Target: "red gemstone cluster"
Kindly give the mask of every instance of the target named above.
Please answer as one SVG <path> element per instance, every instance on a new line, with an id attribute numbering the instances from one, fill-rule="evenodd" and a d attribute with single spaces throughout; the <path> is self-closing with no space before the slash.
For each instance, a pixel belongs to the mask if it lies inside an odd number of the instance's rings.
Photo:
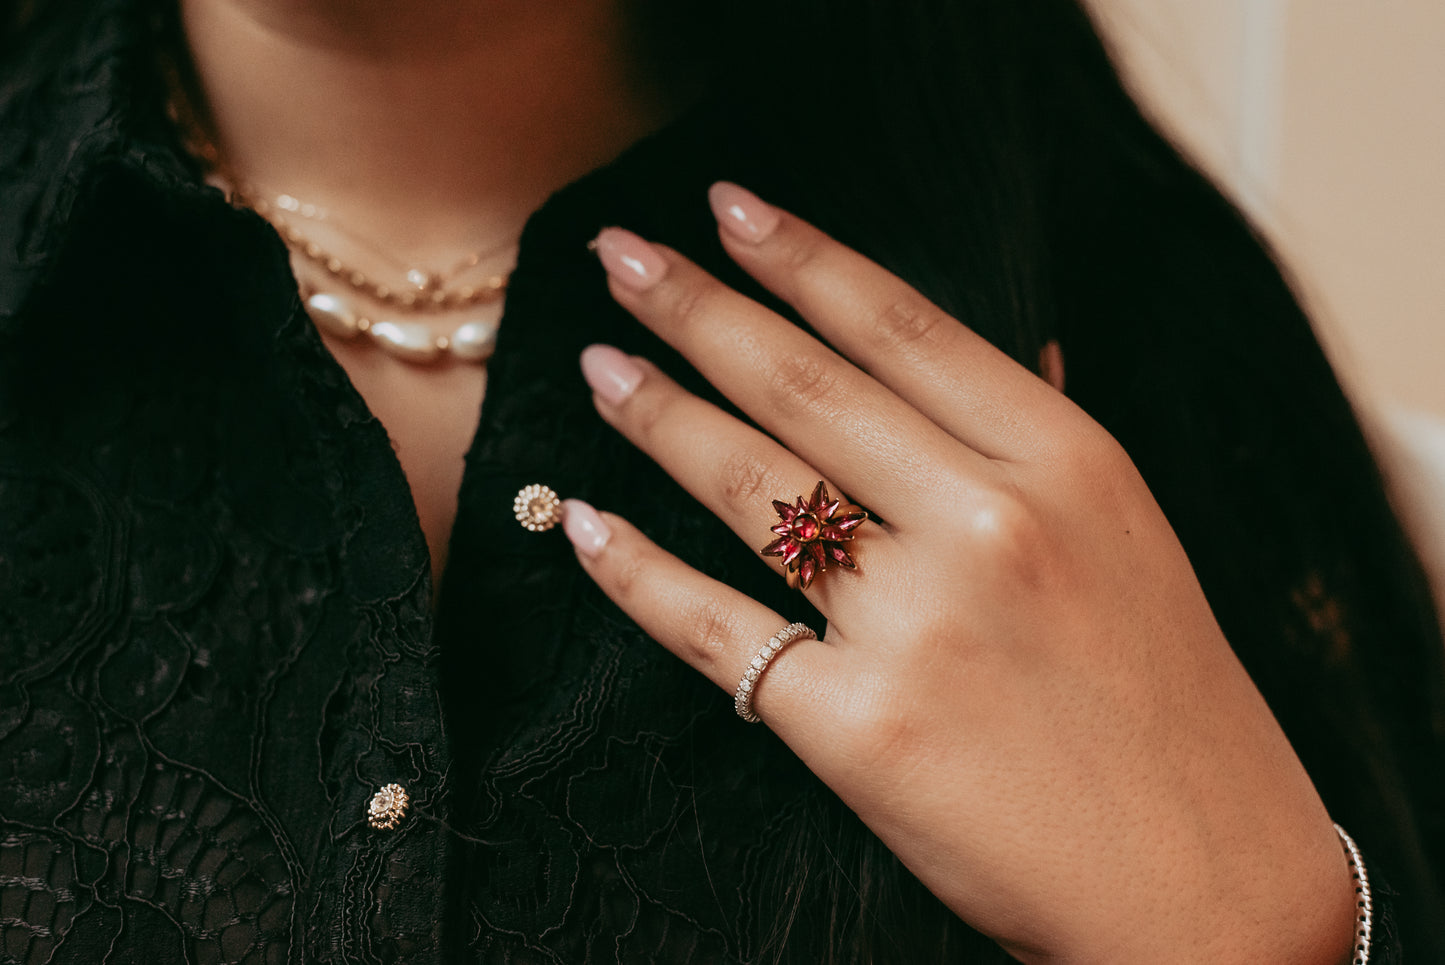
<path id="1" fill-rule="evenodd" d="M 831 498 L 824 483 L 820 481 L 807 501 L 801 495 L 793 505 L 777 500 L 772 501 L 781 521 L 770 530 L 779 537 L 759 551 L 763 556 L 780 556 L 789 574 L 797 574 L 800 588 L 806 590 L 817 574 L 825 570 L 830 563 L 855 569 L 855 563 L 843 544 L 854 539 L 854 530 L 869 517 L 866 512 L 854 506 L 842 507 L 841 502 Z"/>

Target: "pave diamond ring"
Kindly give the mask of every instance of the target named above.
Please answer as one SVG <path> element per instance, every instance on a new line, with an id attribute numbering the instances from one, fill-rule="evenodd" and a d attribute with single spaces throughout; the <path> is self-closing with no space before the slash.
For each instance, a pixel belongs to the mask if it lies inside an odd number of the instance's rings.
<path id="1" fill-rule="evenodd" d="M 739 684 L 735 696 L 735 710 L 739 717 L 750 723 L 758 723 L 761 718 L 752 710 L 752 700 L 757 684 L 773 658 L 788 644 L 798 639 L 817 639 L 816 634 L 803 623 L 792 623 L 772 636 L 752 659 Z"/>

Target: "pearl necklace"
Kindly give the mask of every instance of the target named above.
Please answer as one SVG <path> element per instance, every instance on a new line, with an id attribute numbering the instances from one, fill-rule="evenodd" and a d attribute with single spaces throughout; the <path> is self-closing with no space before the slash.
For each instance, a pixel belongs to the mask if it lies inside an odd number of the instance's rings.
<path id="1" fill-rule="evenodd" d="M 350 300 L 342 296 L 326 292 L 306 293 L 303 289 L 303 303 L 308 315 L 320 330 L 344 340 L 351 340 L 365 334 L 370 342 L 395 358 L 414 364 L 431 364 L 447 359 L 481 365 L 489 359 L 495 347 L 498 326 L 492 322 L 467 321 L 446 335 L 435 335 L 427 323 L 395 320 L 374 321 L 360 312 Z"/>
<path id="2" fill-rule="evenodd" d="M 479 265 L 484 252 L 473 252 L 445 273 L 408 266 L 378 246 L 337 224 L 335 228 L 402 268 L 410 289 L 395 289 L 350 266 L 299 231 L 281 212 L 324 221 L 325 210 L 285 194 L 268 199 L 227 170 L 215 145 L 206 132 L 174 65 L 166 64 L 170 91 L 168 110 L 186 148 L 222 186 L 232 204 L 250 209 L 273 225 L 291 251 L 366 298 L 402 314 L 453 312 L 502 298 L 507 286 L 507 275 L 493 275 L 478 285 L 447 286 L 447 280 Z M 447 334 L 436 335 L 429 324 L 393 318 L 377 320 L 368 316 L 352 298 L 302 285 L 304 309 L 319 330 L 348 342 L 366 336 L 366 341 L 403 362 L 422 365 L 451 361 L 483 365 L 494 352 L 498 325 L 492 320 L 476 319 L 465 321 Z"/>
<path id="3" fill-rule="evenodd" d="M 309 239 L 277 213 L 277 209 L 294 210 L 304 217 L 321 210 L 283 194 L 273 201 L 258 197 L 247 184 L 227 184 L 232 203 L 247 207 L 270 222 L 287 243 L 290 250 L 355 290 L 358 294 L 402 314 L 433 313 L 456 310 L 495 301 L 505 295 L 507 276 L 494 274 L 480 286 L 445 287 L 446 278 L 480 264 L 481 253 L 472 253 L 449 272 L 439 273 L 409 267 L 405 276 L 412 289 L 399 291 L 374 280 Z M 373 319 L 347 296 L 306 286 L 302 288 L 303 305 L 317 328 L 339 339 L 350 341 L 362 336 L 389 355 L 410 364 L 426 365 L 449 361 L 485 365 L 494 350 L 498 325 L 491 320 L 473 319 L 463 322 L 447 334 L 436 335 L 428 323 L 397 318 Z"/>
<path id="4" fill-rule="evenodd" d="M 355 232 L 331 220 L 326 210 L 284 194 L 269 200 L 248 184 L 224 178 L 232 203 L 251 209 L 271 223 L 293 251 L 348 286 L 376 301 L 406 311 L 444 311 L 495 300 L 505 293 L 506 275 L 492 275 L 481 284 L 447 287 L 446 281 L 479 265 L 483 256 L 496 252 L 473 251 L 447 271 L 431 271 L 412 266 Z M 411 289 L 397 290 L 344 263 L 341 259 L 304 235 L 282 215 L 282 211 L 295 213 L 304 218 L 325 221 L 401 269 Z"/>

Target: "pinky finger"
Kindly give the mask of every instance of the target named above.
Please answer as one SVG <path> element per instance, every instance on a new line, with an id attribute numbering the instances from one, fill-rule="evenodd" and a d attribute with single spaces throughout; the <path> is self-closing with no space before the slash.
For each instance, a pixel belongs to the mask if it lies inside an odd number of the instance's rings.
<path id="1" fill-rule="evenodd" d="M 754 656 L 788 621 L 769 608 L 725 584 L 708 577 L 661 548 L 620 517 L 599 513 L 584 501 L 572 499 L 564 501 L 563 527 L 584 569 L 604 593 L 652 637 L 732 696 Z M 777 656 L 758 683 L 752 708 L 776 730 L 784 731 L 817 688 L 829 649 L 817 640 L 799 639 Z"/>

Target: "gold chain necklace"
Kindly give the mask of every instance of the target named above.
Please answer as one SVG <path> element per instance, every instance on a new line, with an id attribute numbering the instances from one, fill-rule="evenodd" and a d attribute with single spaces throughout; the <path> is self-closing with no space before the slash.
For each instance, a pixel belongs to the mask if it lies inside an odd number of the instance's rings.
<path id="1" fill-rule="evenodd" d="M 447 284 L 478 266 L 489 251 L 472 252 L 447 271 L 431 271 L 411 266 L 351 230 L 331 221 L 330 226 L 402 268 L 406 285 L 393 287 L 350 265 L 300 231 L 287 215 L 327 221 L 327 211 L 285 193 L 269 198 L 228 171 L 215 144 L 207 134 L 174 64 L 164 64 L 170 92 L 167 111 L 186 149 L 224 189 L 231 204 L 250 209 L 270 223 L 293 254 L 314 265 L 361 296 L 400 314 L 453 312 L 496 301 L 506 293 L 507 275 L 492 275 L 477 285 Z M 391 356 L 412 364 L 433 364 L 448 360 L 483 365 L 493 353 L 498 325 L 488 317 L 467 320 L 446 334 L 436 335 L 429 324 L 397 318 L 373 318 L 352 298 L 301 283 L 301 294 L 307 314 L 320 330 L 347 342 L 362 337 Z"/>
<path id="2" fill-rule="evenodd" d="M 251 185 L 242 182 L 231 184 L 230 196 L 233 202 L 249 208 L 270 222 L 293 251 L 351 288 L 380 303 L 410 311 L 447 311 L 494 300 L 504 294 L 507 280 L 505 275 L 493 275 L 477 285 L 447 285 L 450 280 L 478 266 L 484 256 L 495 253 L 488 251 L 472 252 L 447 271 L 428 270 L 408 265 L 356 233 L 325 217 L 326 210 L 283 193 L 269 200 Z M 408 287 L 392 287 L 343 262 L 339 257 L 302 233 L 282 212 L 324 220 L 381 256 L 400 266 Z"/>

